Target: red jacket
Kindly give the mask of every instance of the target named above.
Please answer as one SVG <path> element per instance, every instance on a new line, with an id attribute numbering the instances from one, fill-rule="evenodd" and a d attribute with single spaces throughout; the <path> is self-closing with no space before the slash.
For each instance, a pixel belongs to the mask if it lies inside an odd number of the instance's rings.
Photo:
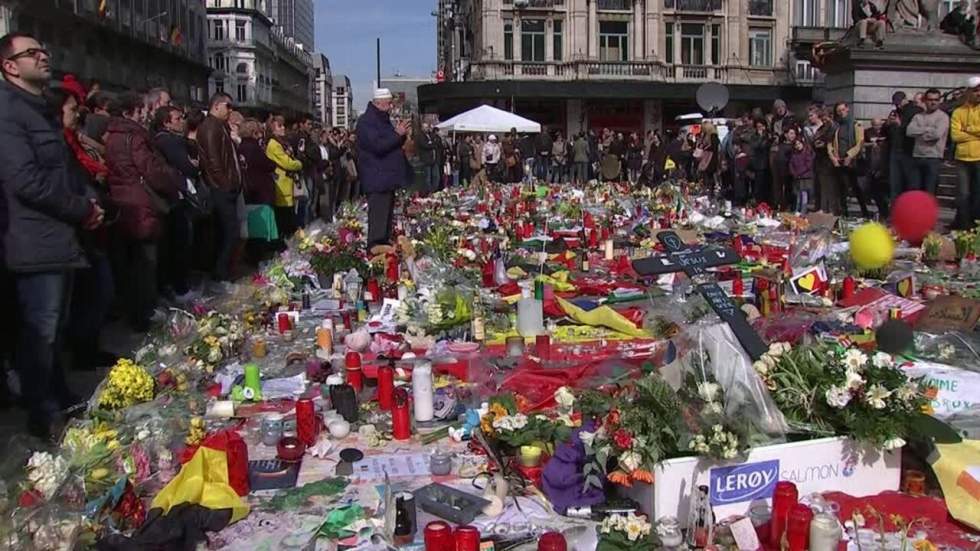
<path id="1" fill-rule="evenodd" d="M 114 117 L 109 122 L 106 137 L 106 163 L 109 169 L 108 180 L 110 199 L 119 209 L 119 225 L 129 238 L 141 240 L 158 238 L 164 213 L 158 210 L 146 189 L 146 185 L 153 189 L 158 196 L 171 201 L 176 200 L 181 180 L 179 175 L 153 146 L 149 132 L 137 123 L 126 118 Z"/>

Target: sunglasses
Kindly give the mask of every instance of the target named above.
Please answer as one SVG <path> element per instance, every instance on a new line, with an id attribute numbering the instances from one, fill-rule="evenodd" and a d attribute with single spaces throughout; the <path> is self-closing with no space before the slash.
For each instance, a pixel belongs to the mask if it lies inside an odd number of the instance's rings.
<path id="1" fill-rule="evenodd" d="M 50 54 L 48 50 L 44 48 L 30 48 L 21 52 L 14 54 L 7 58 L 10 61 L 14 61 L 23 58 L 30 57 L 35 59 L 35 60 L 39 59 L 42 55 L 46 57 L 50 57 Z"/>

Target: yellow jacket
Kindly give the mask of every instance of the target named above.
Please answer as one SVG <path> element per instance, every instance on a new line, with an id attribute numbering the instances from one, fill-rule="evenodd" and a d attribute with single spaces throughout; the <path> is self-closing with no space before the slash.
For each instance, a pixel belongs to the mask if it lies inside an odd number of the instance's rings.
<path id="1" fill-rule="evenodd" d="M 273 138 L 268 141 L 265 152 L 267 157 L 276 165 L 275 172 L 276 176 L 274 205 L 278 207 L 292 207 L 294 203 L 293 191 L 294 179 L 289 173 L 300 171 L 303 163 L 289 155 L 277 139 Z"/>
<path id="2" fill-rule="evenodd" d="M 842 164 L 845 158 L 855 159 L 861 153 L 864 141 L 865 128 L 855 120 L 854 125 L 855 136 L 853 138 L 853 146 L 845 151 L 840 151 L 840 133 L 842 129 L 838 126 L 834 133 L 833 139 L 827 145 L 829 154 L 831 158 L 838 158 Z"/>
<path id="3" fill-rule="evenodd" d="M 956 146 L 955 158 L 960 161 L 975 162 L 980 161 L 980 104 L 972 105 L 964 104 L 954 110 L 951 118 L 950 129 L 951 137 Z"/>

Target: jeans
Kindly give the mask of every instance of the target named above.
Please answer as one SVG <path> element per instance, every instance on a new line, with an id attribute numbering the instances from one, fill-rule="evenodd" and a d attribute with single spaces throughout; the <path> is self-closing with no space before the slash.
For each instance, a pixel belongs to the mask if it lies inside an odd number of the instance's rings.
<path id="1" fill-rule="evenodd" d="M 71 301 L 70 324 L 69 333 L 72 346 L 76 353 L 76 361 L 79 354 L 92 353 L 98 350 L 100 333 L 110 311 L 115 294 L 115 283 L 110 262 L 107 254 L 98 251 L 87 254 L 91 267 L 75 271 L 74 290 Z M 182 249 L 183 255 L 189 264 L 190 256 L 186 249 Z"/>
<path id="2" fill-rule="evenodd" d="M 368 249 L 376 245 L 390 245 L 391 242 L 395 191 L 384 192 L 368 194 L 368 226 L 367 245 Z"/>
<path id="3" fill-rule="evenodd" d="M 423 166 L 423 171 L 424 193 L 428 194 L 438 191 L 439 185 L 440 171 L 438 166 L 434 164 Z"/>
<path id="4" fill-rule="evenodd" d="M 549 178 L 550 160 L 550 156 L 548 155 L 537 154 L 534 166 L 535 168 L 535 177 L 542 182 L 547 182 Z"/>
<path id="5" fill-rule="evenodd" d="M 928 191 L 931 194 L 935 195 L 938 184 L 940 171 L 942 166 L 942 160 L 937 158 L 913 158 L 911 162 L 912 171 L 906 174 L 907 190 L 915 189 Z"/>
<path id="6" fill-rule="evenodd" d="M 71 270 L 15 274 L 15 282 L 20 313 L 20 326 L 19 345 L 15 355 L 15 364 L 19 373 L 23 400 L 29 410 L 29 422 L 35 426 L 42 426 L 56 419 L 60 410 L 70 406 L 70 396 L 60 361 L 62 341 L 67 327 L 74 275 Z"/>
<path id="7" fill-rule="evenodd" d="M 241 233 L 239 221 L 237 200 L 239 192 L 228 192 L 214 188 L 211 193 L 214 204 L 215 217 L 217 224 L 217 255 L 213 270 L 213 276 L 216 281 L 229 281 L 231 277 L 233 256 L 239 242 Z"/>
<path id="8" fill-rule="evenodd" d="M 956 200 L 957 211 L 955 224 L 958 229 L 968 229 L 972 228 L 976 220 L 980 220 L 980 161 L 958 161 L 958 172 L 959 182 Z"/>
<path id="9" fill-rule="evenodd" d="M 846 217 L 848 214 L 847 208 L 848 202 L 848 188 L 855 195 L 863 218 L 870 219 L 870 211 L 868 210 L 866 197 L 864 191 L 859 182 L 855 171 L 849 167 L 841 166 L 835 168 L 835 185 L 838 195 L 839 207 L 835 214 L 842 214 Z"/>

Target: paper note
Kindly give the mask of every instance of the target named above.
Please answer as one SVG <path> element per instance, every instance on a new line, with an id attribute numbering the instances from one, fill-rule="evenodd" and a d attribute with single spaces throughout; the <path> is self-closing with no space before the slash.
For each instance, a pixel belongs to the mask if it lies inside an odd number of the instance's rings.
<path id="1" fill-rule="evenodd" d="M 759 549 L 760 545 L 754 525 L 749 518 L 743 518 L 730 525 L 732 534 L 740 551 L 755 551 Z"/>
<path id="2" fill-rule="evenodd" d="M 430 476 L 428 454 L 414 454 L 382 455 L 366 457 L 353 465 L 353 476 L 362 482 L 383 480 L 386 473 L 390 478 L 403 477 Z"/>

